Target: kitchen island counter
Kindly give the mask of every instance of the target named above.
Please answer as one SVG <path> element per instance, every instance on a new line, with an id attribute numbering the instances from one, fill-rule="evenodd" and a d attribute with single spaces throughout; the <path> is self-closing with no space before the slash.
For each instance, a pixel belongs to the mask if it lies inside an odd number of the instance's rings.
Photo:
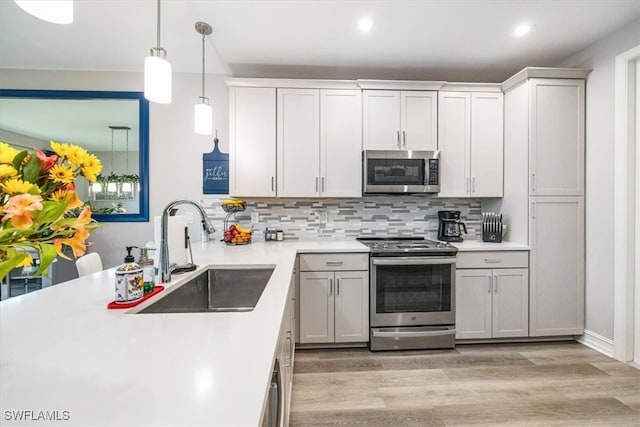
<path id="1" fill-rule="evenodd" d="M 163 297 L 166 290 L 136 308 L 121 310 L 107 310 L 106 306 L 114 297 L 114 268 L 0 302 L 0 407 L 3 425 L 107 425 L 148 426 L 161 425 L 256 426 L 260 424 L 296 255 L 303 252 L 368 252 L 368 248 L 355 241 L 314 241 L 257 242 L 249 245 L 229 247 L 220 242 L 194 245 L 194 262 L 200 266 L 196 271 L 173 276 L 167 288 L 179 285 L 201 273 L 209 266 L 222 266 L 254 264 L 275 266 L 274 271 L 255 309 L 249 312 L 221 313 L 137 314 L 138 310 Z"/>

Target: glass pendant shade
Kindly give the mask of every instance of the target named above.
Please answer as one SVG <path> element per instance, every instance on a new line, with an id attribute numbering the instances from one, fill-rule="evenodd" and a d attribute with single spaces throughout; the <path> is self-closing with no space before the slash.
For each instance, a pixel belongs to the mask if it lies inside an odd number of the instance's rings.
<path id="1" fill-rule="evenodd" d="M 132 186 L 131 182 L 123 182 L 121 188 L 123 192 L 128 192 L 128 193 L 132 192 Z"/>
<path id="2" fill-rule="evenodd" d="M 109 182 L 108 184 L 107 182 L 107 192 L 109 192 L 113 193 L 117 192 L 117 184 L 113 182 Z"/>
<path id="3" fill-rule="evenodd" d="M 73 22 L 73 0 L 15 0 L 15 2 L 21 9 L 34 16 L 45 21 L 57 24 L 69 24 Z"/>
<path id="4" fill-rule="evenodd" d="M 163 104 L 167 104 L 171 103 L 172 93 L 172 84 L 171 80 L 172 68 L 171 64 L 165 59 L 159 56 L 152 55 L 145 58 L 144 77 L 144 97 L 150 101 Z"/>
<path id="5" fill-rule="evenodd" d="M 194 130 L 196 134 L 207 135 L 211 135 L 213 126 L 212 119 L 212 107 L 203 101 L 195 105 L 194 112 Z"/>

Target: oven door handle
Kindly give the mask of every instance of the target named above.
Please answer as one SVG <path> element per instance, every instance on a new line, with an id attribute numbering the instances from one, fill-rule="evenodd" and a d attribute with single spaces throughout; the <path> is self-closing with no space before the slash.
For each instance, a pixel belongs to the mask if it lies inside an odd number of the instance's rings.
<path id="1" fill-rule="evenodd" d="M 457 329 L 453 328 L 448 329 L 435 330 L 423 331 L 383 331 L 373 330 L 371 331 L 373 336 L 383 338 L 396 338 L 394 337 L 403 338 L 416 338 L 427 337 L 442 336 L 455 335 Z"/>
<path id="2" fill-rule="evenodd" d="M 371 260 L 373 265 L 426 265 L 452 264 L 456 263 L 456 257 L 443 257 L 421 256 L 417 256 L 415 257 L 373 257 Z"/>

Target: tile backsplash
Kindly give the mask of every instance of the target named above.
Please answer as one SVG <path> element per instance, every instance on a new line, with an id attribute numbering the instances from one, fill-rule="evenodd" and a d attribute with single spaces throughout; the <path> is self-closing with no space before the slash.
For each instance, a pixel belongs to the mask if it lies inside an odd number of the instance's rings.
<path id="1" fill-rule="evenodd" d="M 476 199 L 441 199 L 422 196 L 382 195 L 351 199 L 246 199 L 247 205 L 245 212 L 236 213 L 233 221 L 245 225 L 251 224 L 256 231 L 263 231 L 267 226 L 284 230 L 285 239 L 349 239 L 361 236 L 422 236 L 436 239 L 438 224 L 437 210 L 459 210 L 469 234 L 464 236 L 465 240 L 481 240 L 480 224 L 481 220 L 481 202 Z M 224 197 L 212 197 L 206 196 L 201 201 L 209 216 L 215 224 L 223 224 L 226 214 L 220 206 Z M 259 218 L 258 222 L 252 224 L 252 215 L 255 220 L 256 212 Z"/>

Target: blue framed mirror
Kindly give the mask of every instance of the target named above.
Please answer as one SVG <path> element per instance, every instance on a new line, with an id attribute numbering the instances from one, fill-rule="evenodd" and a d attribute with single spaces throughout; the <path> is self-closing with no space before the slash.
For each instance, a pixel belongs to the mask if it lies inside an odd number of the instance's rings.
<path id="1" fill-rule="evenodd" d="M 77 191 L 82 200 L 88 200 L 92 206 L 93 216 L 98 222 L 147 222 L 149 218 L 149 104 L 141 92 L 36 90 L 0 89 L 0 140 L 18 148 L 36 149 L 50 149 L 50 140 L 82 146 L 100 159 L 103 167 L 100 180 L 93 186 L 83 178 L 76 181 Z"/>

